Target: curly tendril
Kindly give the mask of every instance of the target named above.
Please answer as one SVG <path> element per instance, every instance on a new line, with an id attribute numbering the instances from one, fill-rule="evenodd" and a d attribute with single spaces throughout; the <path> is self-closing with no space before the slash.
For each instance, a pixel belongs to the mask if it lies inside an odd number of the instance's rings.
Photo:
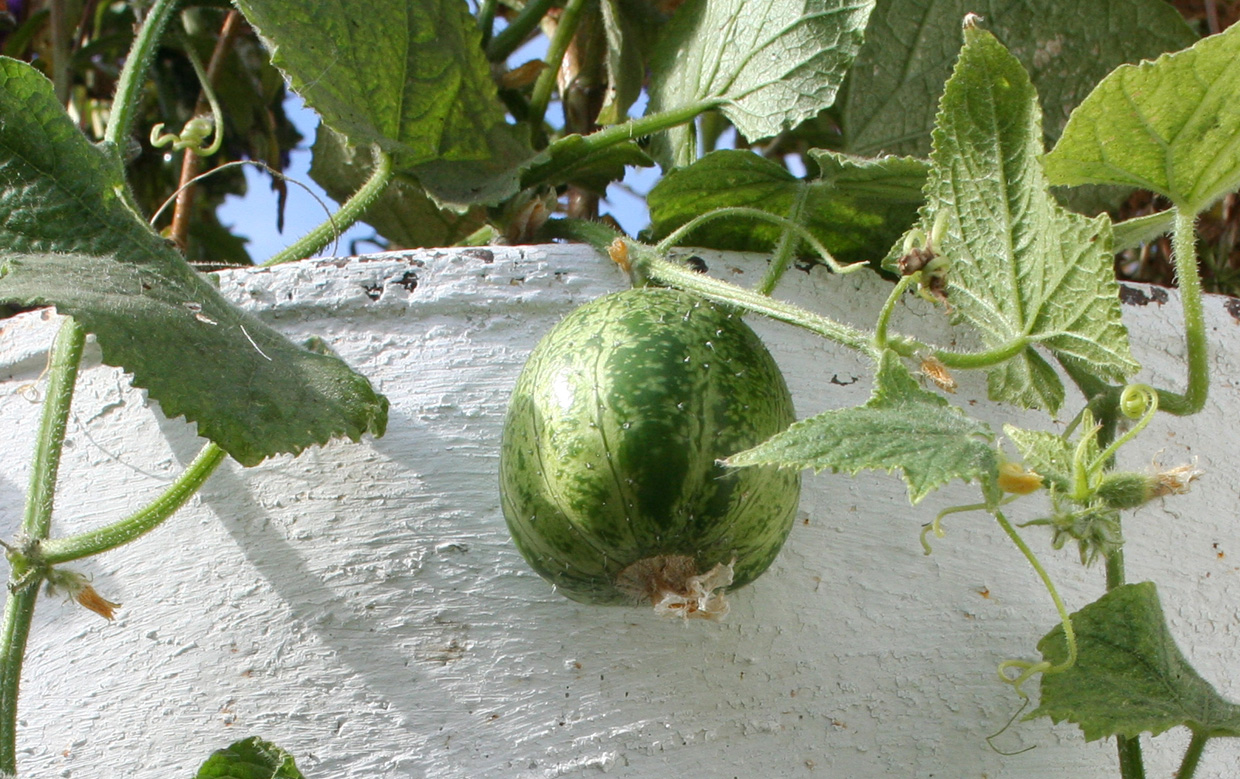
<path id="1" fill-rule="evenodd" d="M 1103 451 L 1090 466 L 1091 475 L 1098 475 L 1121 447 L 1141 432 L 1149 423 L 1158 411 L 1159 404 L 1157 391 L 1148 385 L 1142 384 L 1133 384 L 1125 387 L 1121 394 L 1119 408 L 1127 418 L 1139 420 L 1133 426 Z"/>

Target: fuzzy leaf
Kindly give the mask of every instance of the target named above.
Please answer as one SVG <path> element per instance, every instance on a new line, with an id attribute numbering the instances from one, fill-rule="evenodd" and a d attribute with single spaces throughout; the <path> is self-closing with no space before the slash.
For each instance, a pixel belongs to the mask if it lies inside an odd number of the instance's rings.
<path id="1" fill-rule="evenodd" d="M 997 477 L 998 462 L 989 426 L 966 416 L 940 396 L 921 388 L 893 352 L 884 353 L 871 398 L 864 406 L 829 411 L 797 423 L 758 446 L 735 455 L 723 462 L 728 466 L 770 465 L 854 474 L 867 469 L 892 471 L 900 468 L 909 488 L 910 501 L 915 504 L 941 485 L 953 479 L 992 481 Z"/>
<path id="2" fill-rule="evenodd" d="M 795 219 L 809 229 L 842 263 L 880 258 L 891 244 L 915 219 L 927 170 L 925 161 L 893 157 L 870 160 L 819 150 L 809 152 L 821 169 L 817 179 L 798 179 L 783 166 L 748 151 L 724 150 L 712 152 L 687 167 L 675 169 L 663 177 L 647 196 L 653 237 L 659 239 L 699 215 L 718 208 L 744 206 Z M 685 238 L 690 245 L 742 251 L 770 251 L 784 232 L 778 225 L 740 218 L 711 220 Z"/>
<path id="3" fill-rule="evenodd" d="M 1186 212 L 1197 213 L 1240 185 L 1240 26 L 1234 26 L 1221 34 L 1204 39 L 1188 50 L 1134 66 L 1121 67 L 1108 76 L 1073 113 L 1059 143 L 1045 159 L 1046 171 L 1053 184 L 1118 183 L 1160 192 Z"/>
<path id="4" fill-rule="evenodd" d="M 1017 355 L 991 369 L 988 378 L 990 398 L 1056 412 L 1063 399 L 1062 381 L 1034 346 L 1041 346 L 1057 356 L 1085 362 L 1097 376 L 1118 381 L 1138 369 L 1130 354 L 1112 267 L 1110 222 L 1104 215 L 1091 221 L 1060 208 L 1049 193 L 1041 167 L 1041 119 L 1035 91 L 1020 63 L 989 32 L 969 27 L 958 64 L 945 89 L 936 129 L 921 229 L 929 234 L 941 211 L 946 213 L 946 230 L 935 249 L 949 260 L 948 297 L 957 318 L 977 327 L 987 348 L 1000 350 L 1025 341 Z"/>
<path id="5" fill-rule="evenodd" d="M 960 45 L 960 21 L 968 11 L 976 13 L 1027 69 L 1045 107 L 1042 128 L 1048 143 L 1059 137 L 1072 110 L 1112 68 L 1192 45 L 1196 37 L 1173 7 L 1162 0 L 1091 0 L 1086 14 L 1078 3 L 1061 0 L 935 0 L 878 0 L 850 78 L 843 103 L 844 147 L 854 154 L 870 155 L 883 152 L 923 156 L 928 153 L 936 109 Z"/>
<path id="6" fill-rule="evenodd" d="M 1065 478 L 1071 475 L 1073 470 L 1073 446 L 1061 436 L 1049 432 L 1024 430 L 1011 425 L 1004 425 L 1004 433 L 1020 452 L 1026 466 L 1041 474 Z"/>
<path id="7" fill-rule="evenodd" d="M 227 303 L 210 283 L 182 261 L 171 258 L 160 264 L 138 263 L 116 255 L 56 254 L 9 254 L 0 261 L 0 301 L 14 301 L 24 306 L 52 305 L 96 335 L 105 362 L 133 374 L 133 385 L 147 389 L 168 417 L 184 416 L 197 424 L 199 434 L 214 441 L 243 465 L 254 465 L 273 454 L 298 451 L 343 435 L 355 441 L 367 432 L 381 436 L 385 428 L 388 402 L 338 358 L 315 353 L 296 345 L 258 319 Z"/>
<path id="8" fill-rule="evenodd" d="M 534 155 L 523 129 L 508 125 L 480 43 L 480 32 L 465 3 L 456 0 L 379 0 L 363 3 L 323 3 L 316 0 L 238 0 L 237 5 L 269 45 L 273 62 L 285 73 L 294 89 L 323 117 L 324 122 L 360 148 L 374 144 L 392 156 L 397 170 L 411 174 L 437 205 L 463 211 L 470 205 L 495 205 L 518 192 L 520 170 Z"/>
<path id="9" fill-rule="evenodd" d="M 224 749 L 218 750 L 203 764 L 196 775 L 196 779 L 303 779 L 303 775 L 295 766 L 294 758 L 285 750 L 256 736 L 235 743 Z"/>
<path id="10" fill-rule="evenodd" d="M 90 143 L 56 101 L 50 81 L 27 64 L 0 57 L 0 281 L 0 303 L 55 306 L 95 334 L 106 362 L 128 371 L 169 416 L 183 415 L 240 462 L 250 466 L 278 452 L 295 452 L 341 435 L 356 439 L 366 432 L 383 434 L 388 402 L 338 359 L 314 354 L 295 345 L 259 320 L 228 304 L 207 279 L 196 272 L 134 213 L 123 197 L 124 183 L 119 164 L 105 150 Z"/>
<path id="11" fill-rule="evenodd" d="M 1064 673 L 1042 675 L 1040 706 L 1027 717 L 1047 716 L 1055 722 L 1068 721 L 1078 724 L 1088 742 L 1115 735 L 1134 737 L 1147 732 L 1154 736 L 1180 725 L 1215 736 L 1240 736 L 1240 707 L 1222 698 L 1209 683 L 1200 677 L 1181 653 L 1167 628 L 1154 583 L 1123 585 L 1070 616 L 1079 647 L 1076 663 Z M 1037 644 L 1045 660 L 1058 665 L 1067 658 L 1068 650 L 1061 626 L 1057 626 Z"/>
<path id="12" fill-rule="evenodd" d="M 691 0 L 682 4 L 656 44 L 651 66 L 652 80 L 649 115 L 706 101 L 717 105 L 747 140 L 770 137 L 803 121 L 833 104 L 844 76 L 860 46 L 873 0 Z M 659 159 L 665 168 L 690 163 L 697 155 L 690 128 L 680 127 L 660 139 Z"/>

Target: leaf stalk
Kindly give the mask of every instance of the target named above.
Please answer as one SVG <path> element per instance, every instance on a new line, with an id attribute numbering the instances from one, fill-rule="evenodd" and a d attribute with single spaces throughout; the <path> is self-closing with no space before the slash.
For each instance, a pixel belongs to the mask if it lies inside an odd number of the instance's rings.
<path id="1" fill-rule="evenodd" d="M 697 273 L 677 264 L 660 259 L 655 252 L 630 247 L 631 255 L 644 276 L 659 283 L 683 289 L 723 303 L 731 304 L 778 321 L 799 326 L 854 350 L 864 353 L 877 361 L 881 353 L 874 349 L 873 335 L 795 306 L 738 286 Z"/>
<path id="2" fill-rule="evenodd" d="M 1162 392 L 1159 405 L 1166 411 L 1177 416 L 1188 416 L 1201 411 L 1207 398 L 1209 381 L 1208 347 L 1204 317 L 1201 283 L 1198 270 L 1195 227 L 1196 215 L 1177 209 L 1172 234 L 1174 266 L 1182 303 L 1188 367 L 1187 387 L 1183 395 Z"/>

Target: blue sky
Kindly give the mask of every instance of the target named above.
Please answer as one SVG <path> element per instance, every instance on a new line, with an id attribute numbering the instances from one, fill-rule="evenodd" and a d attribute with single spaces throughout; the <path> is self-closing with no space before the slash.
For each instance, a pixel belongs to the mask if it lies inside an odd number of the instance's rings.
<path id="1" fill-rule="evenodd" d="M 328 213 L 324 205 L 333 212 L 338 206 L 309 176 L 310 150 L 319 121 L 317 114 L 305 106 L 299 97 L 291 93 L 285 105 L 287 114 L 305 138 L 291 154 L 290 166 L 284 173 L 312 190 L 313 194 L 290 182 L 285 213 L 285 228 L 282 234 L 276 231 L 277 200 L 267 175 L 250 166 L 244 168 L 248 186 L 246 197 L 229 197 L 219 211 L 220 222 L 249 239 L 248 247 L 255 262 L 261 263 L 325 220 Z M 603 212 L 612 214 L 629 233 L 634 234 L 649 223 L 644 198 L 630 194 L 630 190 L 645 194 L 659 176 L 659 169 L 630 169 L 623 183 L 609 188 L 607 200 L 600 206 Z M 335 248 L 329 246 L 322 254 L 335 256 L 350 254 L 350 241 L 366 239 L 374 234 L 373 228 L 359 223 L 344 234 Z M 376 251 L 374 244 L 364 243 L 357 248 L 362 252 Z M 644 99 L 634 109 L 635 114 L 644 109 Z M 559 107 L 553 105 L 548 115 Z"/>

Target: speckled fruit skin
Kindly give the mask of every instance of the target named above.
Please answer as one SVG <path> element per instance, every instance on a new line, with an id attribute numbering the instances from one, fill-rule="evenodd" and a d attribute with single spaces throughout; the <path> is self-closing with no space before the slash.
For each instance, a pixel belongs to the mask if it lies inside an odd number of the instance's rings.
<path id="1" fill-rule="evenodd" d="M 563 594 L 577 601 L 601 604 L 633 603 L 633 595 L 615 587 L 616 574 L 637 560 L 656 555 L 687 555 L 696 559 L 699 573 L 735 560 L 732 590 L 753 580 L 771 564 L 791 529 L 800 494 L 799 472 L 769 468 L 724 469 L 715 461 L 755 445 L 787 427 L 794 419 L 791 397 L 778 366 L 755 333 L 736 314 L 696 296 L 661 288 L 639 288 L 602 297 L 572 312 L 537 344 L 517 382 L 505 422 L 500 461 L 502 506 L 512 537 L 529 564 Z"/>

